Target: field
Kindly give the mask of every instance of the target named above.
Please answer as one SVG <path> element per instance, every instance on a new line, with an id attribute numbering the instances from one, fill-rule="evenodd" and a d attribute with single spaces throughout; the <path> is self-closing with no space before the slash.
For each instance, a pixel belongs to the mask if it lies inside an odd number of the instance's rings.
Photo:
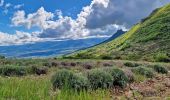
<path id="1" fill-rule="evenodd" d="M 154 70 L 153 66 L 158 65 L 170 71 L 170 63 L 158 63 L 140 62 L 136 62 L 117 60 L 74 60 L 52 59 L 27 59 L 23 60 L 19 59 L 0 59 L 1 64 L 0 71 L 1 72 L 0 83 L 1 88 L 0 91 L 0 99 L 3 100 L 101 100 L 122 99 L 120 100 L 129 99 L 142 99 L 147 98 L 145 99 L 155 98 L 160 99 L 164 98 L 168 100 L 168 96 L 170 95 L 170 73 L 164 74 L 159 73 Z M 73 89 L 68 88 L 56 89 L 54 90 L 51 80 L 55 73 L 60 70 L 65 69 L 69 70 L 75 73 L 85 73 L 95 69 L 99 69 L 103 70 L 109 68 L 117 68 L 123 71 L 129 77 L 133 75 L 134 81 L 130 83 L 127 83 L 126 87 L 113 86 L 108 88 L 102 88 L 83 90 L 77 91 Z M 141 68 L 145 68 L 151 70 L 153 74 L 142 74 L 137 71 L 133 70 L 136 69 L 141 66 Z M 23 74 L 18 73 L 21 66 L 26 69 L 27 72 Z M 3 68 L 3 66 L 10 66 L 7 71 L 5 70 L 1 71 Z M 36 70 L 29 71 L 33 68 L 34 70 L 36 66 Z M 17 71 L 15 70 L 15 66 L 20 66 L 20 67 L 16 67 Z M 148 76 L 151 75 L 152 77 Z"/>

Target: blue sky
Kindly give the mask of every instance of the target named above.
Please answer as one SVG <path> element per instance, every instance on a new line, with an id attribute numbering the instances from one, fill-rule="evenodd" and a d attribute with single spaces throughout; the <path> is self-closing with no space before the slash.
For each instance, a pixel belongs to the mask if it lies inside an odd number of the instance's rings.
<path id="1" fill-rule="evenodd" d="M 98 38 L 104 37 L 108 37 L 114 34 L 118 29 L 126 30 L 130 29 L 133 25 L 137 23 L 142 19 L 148 16 L 153 10 L 166 4 L 170 3 L 170 0 L 0 0 L 0 45 L 19 45 L 44 41 L 50 41 L 70 39 Z"/>
<path id="2" fill-rule="evenodd" d="M 49 0 L 5 0 L 4 3 L 3 7 L 0 7 L 0 31 L 4 32 L 13 33 L 16 31 L 14 30 L 22 30 L 30 32 L 34 30 L 36 30 L 36 28 L 30 29 L 28 30 L 23 27 L 10 27 L 11 21 L 10 19 L 17 10 L 24 10 L 26 14 L 32 13 L 37 11 L 40 7 L 44 7 L 46 11 L 53 12 L 55 12 L 57 8 L 58 9 L 62 11 L 64 16 L 70 16 L 75 19 L 76 18 L 78 13 L 81 11 L 82 7 L 86 6 L 90 4 L 91 0 L 50 0 L 50 3 Z M 7 14 L 4 13 L 6 4 L 11 4 L 11 6 L 7 9 L 9 10 Z M 22 5 L 22 7 L 18 9 L 15 9 L 13 8 L 17 5 Z"/>

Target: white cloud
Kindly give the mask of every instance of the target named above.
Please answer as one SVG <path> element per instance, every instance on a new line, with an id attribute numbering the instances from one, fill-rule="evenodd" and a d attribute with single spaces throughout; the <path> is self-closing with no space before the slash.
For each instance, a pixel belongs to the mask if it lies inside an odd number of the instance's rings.
<path id="1" fill-rule="evenodd" d="M 15 4 L 14 9 L 19 9 L 23 7 L 25 5 L 23 4 L 19 4 L 17 5 L 16 6 Z"/>
<path id="2" fill-rule="evenodd" d="M 33 43 L 39 41 L 41 41 L 41 39 L 35 36 L 36 32 L 33 32 L 32 34 L 24 32 L 18 31 L 17 30 L 15 34 L 11 34 L 0 32 L 0 44 L 1 46 L 8 45 L 19 45 L 25 43 Z"/>
<path id="3" fill-rule="evenodd" d="M 154 9 L 161 6 L 162 5 L 170 2 L 170 0 L 162 0 L 164 1 L 156 0 L 126 0 L 128 1 L 120 0 L 93 0 L 89 6 L 83 7 L 82 11 L 77 15 L 77 19 L 72 19 L 71 17 L 67 16 L 63 16 L 62 12 L 60 10 L 56 10 L 56 12 L 52 13 L 53 12 L 48 12 L 42 7 L 38 9 L 35 13 L 31 13 L 26 15 L 25 11 L 20 10 L 15 13 L 12 19 L 12 25 L 17 27 L 18 26 L 24 26 L 29 29 L 33 27 L 39 27 L 41 30 L 41 32 L 28 33 L 22 32 L 17 31 L 16 34 L 12 35 L 7 35 L 7 33 L 0 33 L 0 44 L 6 43 L 9 44 L 15 44 L 30 43 L 40 41 L 44 41 L 48 40 L 52 41 L 58 39 L 58 40 L 63 39 L 76 39 L 94 37 L 98 37 L 109 36 L 116 32 L 119 29 L 127 30 L 127 26 L 128 28 L 130 27 L 134 24 L 138 22 L 142 18 L 147 16 Z M 55 20 L 54 19 L 58 18 L 59 19 Z M 20 7 L 15 7 L 18 8 Z M 7 38 L 9 39 L 4 39 Z"/>
<path id="4" fill-rule="evenodd" d="M 86 27 L 89 28 L 95 28 L 102 27 L 106 25 L 112 24 L 125 25 L 130 28 L 131 26 L 135 24 L 143 18 L 149 15 L 154 9 L 163 5 L 167 3 L 170 3 L 170 0 L 125 0 L 109 0 L 109 3 L 107 2 L 108 3 L 107 6 L 102 7 L 104 6 L 94 3 L 96 4 L 91 5 L 90 8 L 90 9 L 94 10 L 90 13 L 90 15 L 86 17 Z M 94 0 L 97 1 L 104 1 L 102 0 Z"/>
<path id="5" fill-rule="evenodd" d="M 53 13 L 45 11 L 43 7 L 39 8 L 37 12 L 30 14 L 29 14 L 26 16 L 24 11 L 17 11 L 14 15 L 12 19 L 12 22 L 14 26 L 24 25 L 25 26 L 29 29 L 32 27 L 37 26 L 35 27 L 39 27 L 43 29 L 49 28 L 48 27 L 48 23 L 51 23 L 47 21 L 51 20 L 49 19 L 53 19 L 54 15 Z"/>
<path id="6" fill-rule="evenodd" d="M 23 26 L 23 25 L 27 27 L 27 28 L 31 28 L 32 27 L 37 26 L 43 30 L 39 37 L 44 38 L 54 38 L 54 37 L 58 39 L 70 38 L 74 39 L 79 38 L 86 37 L 90 35 L 96 35 L 96 33 L 91 33 L 91 30 L 85 28 L 86 21 L 86 17 L 90 14 L 92 10 L 87 6 L 88 7 L 84 7 L 81 13 L 79 14 L 77 19 L 75 20 L 70 17 L 66 16 L 63 16 L 61 11 L 59 10 L 58 9 L 55 13 L 57 14 L 58 18 L 57 20 L 53 20 L 55 14 L 54 14 L 50 12 L 45 11 L 43 7 L 42 7 L 36 12 L 32 14 L 25 15 L 25 12 L 23 11 L 19 11 L 15 13 L 12 19 L 12 22 L 14 26 Z M 97 4 L 101 4 L 104 6 L 106 6 L 106 3 L 97 1 L 93 1 L 91 5 L 90 6 L 96 2 Z M 102 32 L 97 32 L 100 33 Z"/>
<path id="7" fill-rule="evenodd" d="M 3 13 L 6 14 L 8 14 L 9 10 L 9 9 L 12 5 L 13 4 L 8 3 L 6 4 L 5 4 Z"/>

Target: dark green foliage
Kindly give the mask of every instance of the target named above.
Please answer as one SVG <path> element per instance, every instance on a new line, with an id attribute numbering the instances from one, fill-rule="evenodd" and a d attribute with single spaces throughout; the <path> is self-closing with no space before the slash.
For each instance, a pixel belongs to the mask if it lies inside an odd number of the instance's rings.
<path id="1" fill-rule="evenodd" d="M 72 78 L 73 77 L 73 73 L 71 71 L 67 70 L 61 70 L 57 72 L 52 78 L 53 87 L 56 89 L 57 88 L 61 89 L 62 88 L 65 86 L 70 85 L 70 83 L 68 83 Z"/>
<path id="2" fill-rule="evenodd" d="M 82 67 L 83 65 L 83 68 L 87 69 L 91 69 L 95 66 L 93 66 L 94 64 L 87 63 L 83 63 Z"/>
<path id="3" fill-rule="evenodd" d="M 134 72 L 134 73 L 146 76 L 148 78 L 152 78 L 154 75 L 153 71 L 150 69 L 143 67 L 138 67 L 131 70 Z"/>
<path id="4" fill-rule="evenodd" d="M 47 74 L 48 70 L 46 67 L 37 67 L 33 66 L 32 69 L 32 71 L 33 73 L 38 75 Z"/>
<path id="5" fill-rule="evenodd" d="M 0 59 L 5 59 L 5 56 L 0 55 Z"/>
<path id="6" fill-rule="evenodd" d="M 100 57 L 100 58 L 105 60 L 109 60 L 113 59 L 112 56 L 105 54 L 106 55 L 102 54 Z"/>
<path id="7" fill-rule="evenodd" d="M 55 64 L 55 62 L 46 62 L 48 63 L 44 63 L 43 66 L 49 67 L 49 68 L 57 66 Z"/>
<path id="8" fill-rule="evenodd" d="M 4 66 L 0 67 L 0 74 L 4 76 L 22 76 L 27 74 L 27 69 L 25 67 L 10 65 L 6 65 L 8 66 Z"/>
<path id="9" fill-rule="evenodd" d="M 59 89 L 66 88 L 71 88 L 76 90 L 87 89 L 88 85 L 88 81 L 87 78 L 81 75 L 77 75 L 72 72 L 68 70 L 61 70 L 57 72 L 52 78 L 53 87 L 54 89 L 59 88 Z"/>
<path id="10" fill-rule="evenodd" d="M 154 68 L 155 71 L 162 74 L 167 74 L 168 72 L 168 70 L 164 67 L 159 65 L 155 65 Z"/>
<path id="11" fill-rule="evenodd" d="M 70 84 L 73 89 L 80 91 L 81 90 L 85 90 L 83 89 L 87 90 L 89 86 L 89 83 L 87 77 L 84 76 L 80 74 L 77 74 L 73 75 L 73 77 L 70 83 L 72 84 Z"/>
<path id="12" fill-rule="evenodd" d="M 125 66 L 130 67 L 138 67 L 139 65 L 140 64 L 129 62 L 124 63 Z"/>
<path id="13" fill-rule="evenodd" d="M 163 53 L 159 53 L 155 56 L 155 60 L 158 62 L 170 62 L 170 56 L 169 58 L 168 54 Z"/>
<path id="14" fill-rule="evenodd" d="M 125 87 L 129 81 L 128 78 L 122 70 L 114 68 L 111 69 L 107 71 L 109 71 L 109 72 L 112 76 L 114 80 L 113 81 L 113 85 L 123 87 Z"/>
<path id="15" fill-rule="evenodd" d="M 92 69 L 89 73 L 88 71 L 88 79 L 90 83 L 92 89 L 104 88 L 102 89 L 107 88 L 108 88 L 112 86 L 113 80 L 112 76 L 108 73 L 104 71 L 97 69 L 93 70 Z"/>

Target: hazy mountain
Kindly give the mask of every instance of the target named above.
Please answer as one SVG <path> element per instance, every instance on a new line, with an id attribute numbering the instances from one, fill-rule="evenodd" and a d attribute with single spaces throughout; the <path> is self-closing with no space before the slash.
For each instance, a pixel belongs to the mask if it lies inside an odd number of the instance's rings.
<path id="1" fill-rule="evenodd" d="M 70 53 L 76 50 L 83 48 L 89 47 L 97 44 L 107 39 L 108 38 L 90 38 L 88 39 L 71 40 L 61 41 L 46 42 L 42 42 L 31 44 L 20 45 L 6 46 L 0 46 L 0 55 L 3 55 L 7 57 L 48 57 L 60 55 Z"/>

